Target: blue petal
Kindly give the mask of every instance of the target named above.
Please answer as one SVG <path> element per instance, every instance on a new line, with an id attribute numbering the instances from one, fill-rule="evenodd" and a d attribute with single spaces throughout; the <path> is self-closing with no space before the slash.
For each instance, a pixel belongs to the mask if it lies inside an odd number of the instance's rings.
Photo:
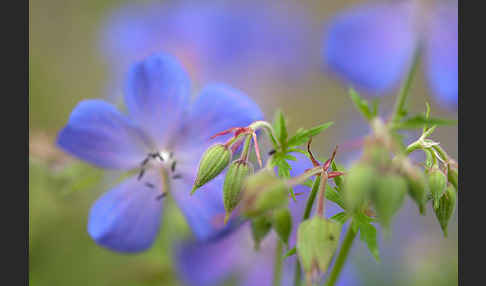
<path id="1" fill-rule="evenodd" d="M 202 142 L 207 142 L 211 136 L 217 133 L 233 127 L 246 127 L 254 121 L 263 119 L 263 114 L 258 105 L 252 100 L 240 91 L 222 84 L 213 84 L 205 87 L 194 103 L 190 112 L 190 117 L 187 123 L 187 138 L 194 147 L 200 147 Z"/>
<path id="2" fill-rule="evenodd" d="M 457 107 L 458 93 L 458 14 L 457 3 L 454 5 L 446 5 L 440 6 L 436 9 L 435 13 L 431 16 L 427 32 L 426 53 L 426 71 L 429 83 L 438 98 L 440 103 L 444 106 L 453 107 Z"/>
<path id="3" fill-rule="evenodd" d="M 89 216 L 88 231 L 91 236 L 99 245 L 115 251 L 130 253 L 143 251 L 151 247 L 159 230 L 161 218 L 162 206 L 162 199 L 158 198 L 162 191 L 161 180 L 160 176 L 154 171 L 148 171 L 140 181 L 135 177 L 130 178 L 106 193 L 96 201 L 91 210 Z"/>
<path id="4" fill-rule="evenodd" d="M 171 137 L 171 133 L 180 128 L 185 110 L 189 104 L 190 88 L 190 82 L 188 76 L 178 61 L 170 55 L 164 54 L 154 54 L 143 61 L 139 62 L 133 66 L 129 73 L 126 87 L 125 102 L 130 113 L 139 124 L 157 143 L 159 148 L 164 146 Z"/>
<path id="5" fill-rule="evenodd" d="M 146 155 L 148 145 L 140 131 L 125 116 L 118 112 L 114 106 L 101 100 L 86 100 L 79 103 L 72 112 L 69 120 L 66 126 L 62 129 L 58 135 L 57 144 L 65 151 L 79 158 L 102 168 L 123 169 L 129 169 L 134 167 L 142 161 Z"/>
<path id="6" fill-rule="evenodd" d="M 174 259 L 176 263 L 176 269 L 181 279 L 188 285 L 200 286 L 219 285 L 245 263 L 248 254 L 251 250 L 251 246 L 245 240 L 249 235 L 249 223 L 246 226 L 220 240 L 208 242 L 192 241 L 188 241 L 183 243 L 177 247 Z"/>
<path id="7" fill-rule="evenodd" d="M 331 22 L 324 45 L 324 56 L 326 64 L 343 80 L 354 85 L 358 88 L 369 92 L 380 93 L 394 87 L 400 80 L 411 63 L 416 43 L 416 35 L 412 21 L 412 10 L 408 3 L 402 4 L 389 4 L 360 6 L 337 15 Z"/>
<path id="8" fill-rule="evenodd" d="M 224 221 L 225 211 L 222 198 L 223 198 L 222 188 L 223 184 L 223 176 L 219 176 L 200 188 L 191 196 L 190 193 L 195 177 L 184 173 L 181 179 L 172 181 L 173 187 L 171 192 L 177 204 L 183 213 L 188 223 L 196 237 L 200 240 L 208 240 L 216 236 L 227 228 L 232 226 L 229 224 L 225 226 L 223 222 Z M 197 165 L 194 165 L 194 170 L 197 170 Z"/>

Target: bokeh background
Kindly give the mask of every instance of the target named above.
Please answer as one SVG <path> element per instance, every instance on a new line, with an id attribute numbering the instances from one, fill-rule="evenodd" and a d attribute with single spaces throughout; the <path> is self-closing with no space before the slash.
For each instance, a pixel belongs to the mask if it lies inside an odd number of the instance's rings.
<path id="1" fill-rule="evenodd" d="M 170 18 L 176 14 L 163 1 L 157 2 L 158 9 L 149 9 L 154 1 L 75 0 L 30 0 L 29 105 L 29 273 L 31 285 L 182 285 L 172 258 L 174 244 L 191 236 L 190 232 L 177 208 L 169 203 L 163 218 L 164 226 L 153 248 L 144 254 L 124 255 L 111 252 L 96 245 L 86 231 L 88 213 L 91 205 L 113 180 L 113 175 L 79 161 L 62 153 L 54 144 L 57 133 L 67 121 L 71 111 L 81 99 L 102 97 L 117 104 L 125 70 L 130 61 L 152 51 L 143 49 L 144 37 L 123 42 L 110 27 L 125 17 L 138 17 L 149 10 L 153 19 Z M 277 108 L 289 117 L 289 128 L 292 133 L 299 127 L 309 127 L 332 120 L 336 124 L 314 140 L 313 149 L 322 157 L 327 156 L 335 145 L 350 141 L 366 134 L 367 126 L 355 110 L 347 93 L 348 85 L 326 72 L 322 65 L 321 49 L 326 22 L 337 12 L 363 1 L 314 1 L 280 1 L 264 6 L 259 2 L 226 8 L 236 13 L 253 10 L 254 18 L 273 25 L 266 34 L 244 42 L 234 42 L 235 34 L 214 47 L 207 43 L 208 35 L 194 48 L 186 38 L 170 36 L 170 41 L 157 42 L 153 47 L 175 53 L 189 71 L 198 90 L 205 82 L 222 81 L 244 91 L 262 107 L 269 120 Z M 340 280 L 339 285 L 458 285 L 457 211 L 449 227 L 449 237 L 444 238 L 432 210 L 428 208 L 427 215 L 422 218 L 409 200 L 397 216 L 391 237 L 380 240 L 381 263 L 375 262 L 363 243 L 357 240 L 343 274 L 350 276 Z M 424 111 L 424 101 L 431 102 L 433 116 L 457 119 L 457 111 L 440 105 L 427 87 L 423 72 L 419 69 L 410 100 L 410 110 L 417 112 Z M 193 40 L 203 22 L 191 22 L 212 9 L 216 2 L 196 1 L 177 10 L 190 12 L 171 24 L 191 26 L 187 38 Z M 453 157 L 457 158 L 457 126 L 439 127 L 433 136 Z M 385 113 L 393 106 L 394 94 L 381 97 L 381 110 Z M 224 51 L 221 47 L 248 49 L 240 59 Z M 351 158 L 356 150 L 344 147 L 336 160 Z M 289 37 L 293 44 L 286 50 L 277 49 L 281 37 Z M 133 20 L 127 27 L 143 29 L 143 25 Z M 160 38 L 178 29 L 161 30 Z M 250 12 L 236 19 L 253 19 Z M 264 29 L 256 20 L 255 31 Z M 256 15 L 262 11 L 272 11 L 267 15 Z M 246 33 L 244 22 L 241 32 Z"/>

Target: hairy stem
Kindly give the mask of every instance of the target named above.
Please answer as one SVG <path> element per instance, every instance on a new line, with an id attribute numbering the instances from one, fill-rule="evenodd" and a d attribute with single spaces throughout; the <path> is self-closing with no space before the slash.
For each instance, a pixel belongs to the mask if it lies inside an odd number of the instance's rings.
<path id="1" fill-rule="evenodd" d="M 325 285 L 328 286 L 334 286 L 346 261 L 353 242 L 357 234 L 353 229 L 353 222 L 351 222 L 348 229 L 340 250 L 333 267 L 330 273 L 328 281 Z"/>
<path id="2" fill-rule="evenodd" d="M 321 179 L 319 188 L 319 192 L 317 208 L 317 213 L 320 217 L 324 217 L 325 199 L 325 193 L 328 176 L 327 172 L 322 172 L 321 175 L 322 178 Z"/>
<path id="3" fill-rule="evenodd" d="M 315 180 L 313 184 L 311 192 L 307 200 L 305 211 L 303 216 L 302 221 L 304 221 L 309 218 L 312 208 L 314 202 L 319 188 L 320 182 L 320 176 L 315 178 Z M 296 259 L 296 263 L 294 273 L 294 286 L 299 286 L 301 283 L 301 270 L 300 263 L 298 259 Z"/>
<path id="4" fill-rule="evenodd" d="M 244 145 L 243 150 L 240 157 L 241 160 L 246 161 L 248 159 L 248 155 L 251 143 L 252 138 L 251 135 L 248 135 L 245 141 Z"/>

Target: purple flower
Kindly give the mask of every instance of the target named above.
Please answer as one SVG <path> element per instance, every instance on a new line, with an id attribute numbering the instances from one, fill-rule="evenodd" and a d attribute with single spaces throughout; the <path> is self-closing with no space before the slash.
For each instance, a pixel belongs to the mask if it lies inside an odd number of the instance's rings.
<path id="1" fill-rule="evenodd" d="M 415 50 L 420 48 L 422 53 L 429 85 L 443 106 L 457 106 L 458 88 L 458 10 L 456 1 L 435 1 L 427 7 L 417 1 L 396 1 L 392 3 L 375 3 L 358 6 L 339 14 L 330 22 L 324 44 L 324 57 L 327 66 L 342 79 L 355 85 L 359 89 L 376 94 L 380 94 L 396 87 L 406 74 L 411 66 Z"/>
<path id="2" fill-rule="evenodd" d="M 254 245 L 251 235 L 250 223 L 246 223 L 237 230 L 221 239 L 211 241 L 199 242 L 187 241 L 182 243 L 176 250 L 175 256 L 176 268 L 180 277 L 185 284 L 202 286 L 213 285 L 218 285 L 231 277 L 236 277 L 241 285 L 248 286 L 257 285 L 261 286 L 272 285 L 275 250 L 275 246 L 278 238 L 273 231 L 262 241 L 259 252 L 254 250 Z M 297 229 L 304 213 L 309 188 L 304 186 L 296 186 L 293 191 L 304 194 L 297 196 L 297 202 L 290 201 L 289 206 L 293 220 L 293 228 L 289 243 L 290 248 L 295 246 Z M 295 255 L 284 259 L 282 274 L 282 285 L 292 285 L 296 258 Z M 290 162 L 292 167 L 291 176 L 299 175 L 312 166 L 308 158 L 296 152 L 297 161 Z M 331 213 L 335 213 L 338 209 L 332 202 L 326 202 Z M 345 272 L 349 274 L 353 270 L 346 267 Z M 349 276 L 343 279 L 343 281 L 349 281 Z"/>
<path id="3" fill-rule="evenodd" d="M 169 191 L 184 214 L 195 235 L 200 239 L 207 239 L 223 229 L 224 209 L 222 199 L 222 178 L 218 178 L 204 186 L 194 196 L 189 196 L 201 154 L 211 143 L 209 137 L 219 131 L 236 126 L 244 126 L 262 118 L 262 113 L 256 104 L 240 92 L 224 85 L 207 85 L 191 103 L 189 78 L 178 62 L 173 57 L 163 54 L 155 54 L 133 66 L 128 75 L 125 91 L 125 103 L 127 114 L 123 114 L 112 105 L 102 100 L 84 100 L 74 109 L 66 126 L 58 135 L 58 145 L 65 151 L 89 163 L 102 168 L 127 171 L 137 169 L 142 171 L 114 187 L 95 202 L 89 215 L 88 232 L 97 243 L 112 250 L 123 252 L 137 252 L 145 250 L 151 246 L 159 230 L 164 197 Z"/>
<path id="4" fill-rule="evenodd" d="M 176 1 L 164 3 L 153 3 L 122 6 L 109 17 L 102 34 L 101 48 L 116 71 L 124 71 L 126 67 L 154 52 L 164 51 L 176 55 L 188 69 L 191 75 L 203 82 L 209 78 L 233 82 L 251 77 L 255 80 L 259 79 L 264 71 L 276 73 L 289 73 L 295 76 L 305 71 L 312 61 L 304 55 L 311 54 L 306 50 L 311 47 L 306 40 L 311 26 L 302 9 L 295 5 L 272 5 L 267 2 L 255 1 L 208 2 Z"/>

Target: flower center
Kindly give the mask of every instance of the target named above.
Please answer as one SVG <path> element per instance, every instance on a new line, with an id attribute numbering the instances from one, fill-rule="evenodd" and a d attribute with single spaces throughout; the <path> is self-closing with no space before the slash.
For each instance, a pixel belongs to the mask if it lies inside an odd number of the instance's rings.
<path id="1" fill-rule="evenodd" d="M 178 179 L 182 177 L 179 173 L 176 172 L 177 162 L 175 159 L 173 152 L 164 150 L 155 152 L 148 153 L 146 158 L 141 162 L 140 172 L 138 176 L 138 181 L 142 180 L 147 169 L 152 168 L 157 168 L 162 176 L 162 192 L 156 199 L 160 200 L 161 198 L 165 197 L 169 187 L 168 179 Z M 155 188 L 154 184 L 149 183 L 145 183 L 146 186 L 153 188 Z"/>

